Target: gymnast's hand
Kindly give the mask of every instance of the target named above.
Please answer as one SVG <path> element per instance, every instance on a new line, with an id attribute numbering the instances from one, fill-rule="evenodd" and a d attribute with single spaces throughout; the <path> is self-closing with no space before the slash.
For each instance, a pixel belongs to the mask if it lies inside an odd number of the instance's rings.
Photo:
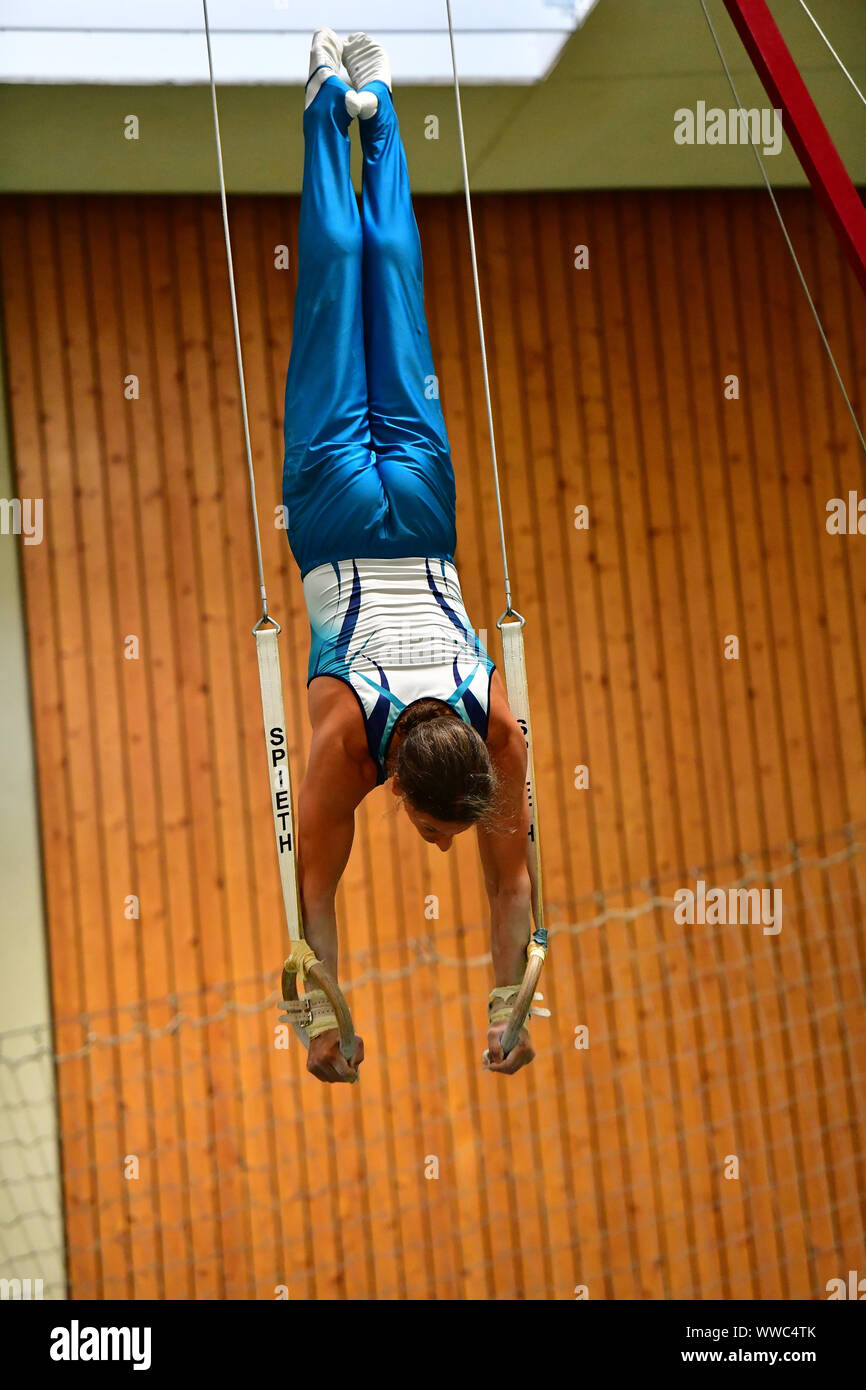
<path id="1" fill-rule="evenodd" d="M 488 1033 L 488 1055 L 483 1061 L 484 1068 L 494 1072 L 512 1074 L 532 1061 L 536 1055 L 530 1040 L 528 1029 L 524 1027 L 518 1036 L 517 1042 L 506 1058 L 501 1049 L 501 1037 L 509 1023 L 507 1019 L 490 1026 Z"/>
<path id="2" fill-rule="evenodd" d="M 357 1034 L 355 1038 L 356 1046 L 351 1067 L 342 1055 L 339 1045 L 339 1030 L 335 1028 L 323 1032 L 310 1041 L 307 1060 L 307 1070 L 319 1080 L 328 1083 L 355 1083 L 359 1078 L 358 1068 L 364 1059 L 364 1049 L 363 1040 Z"/>

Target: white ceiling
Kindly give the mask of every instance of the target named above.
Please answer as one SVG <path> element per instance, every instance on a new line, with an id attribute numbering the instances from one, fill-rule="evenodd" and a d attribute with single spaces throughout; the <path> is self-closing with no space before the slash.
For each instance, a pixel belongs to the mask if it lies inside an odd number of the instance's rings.
<path id="1" fill-rule="evenodd" d="M 8 0 L 0 0 L 0 83 L 196 84 L 208 81 L 201 0 Z M 215 71 L 220 84 L 301 84 L 307 76 L 310 35 L 325 16 L 339 33 L 363 28 L 377 36 L 388 49 L 395 76 L 402 85 L 447 83 L 452 79 L 445 0 L 315 0 L 207 0 Z M 564 45 L 598 0 L 452 0 L 458 68 L 463 82 L 525 85 L 542 80 L 554 65 Z"/>

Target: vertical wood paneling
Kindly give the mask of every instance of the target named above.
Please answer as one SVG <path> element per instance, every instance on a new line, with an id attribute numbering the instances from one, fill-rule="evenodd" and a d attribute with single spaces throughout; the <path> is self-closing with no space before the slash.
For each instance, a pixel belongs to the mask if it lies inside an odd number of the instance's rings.
<path id="1" fill-rule="evenodd" d="M 768 204 L 760 193 L 504 195 L 477 199 L 478 238 L 514 599 L 527 618 L 551 950 L 543 987 L 554 1018 L 533 1024 L 537 1061 L 510 1080 L 481 1073 L 489 971 L 485 893 L 469 836 L 447 858 L 421 844 L 384 789 L 365 802 L 339 897 L 341 969 L 368 1052 L 360 1087 L 324 1089 L 306 1075 L 300 1047 L 276 1048 L 274 1000 L 284 936 L 266 799 L 253 642 L 256 588 L 219 209 L 212 199 L 6 198 L 0 206 L 4 327 L 19 494 L 45 498 L 45 543 L 23 550 L 46 877 L 71 1292 L 77 1298 L 273 1298 L 284 1284 L 293 1299 L 568 1299 L 585 1283 L 592 1298 L 813 1298 L 860 1259 L 866 1168 L 862 1119 L 864 840 L 866 829 L 866 539 L 826 534 L 826 500 L 866 489 L 863 459 Z M 271 604 L 283 627 L 283 672 L 296 778 L 308 751 L 305 682 L 308 636 L 301 586 L 276 514 L 280 500 L 282 403 L 295 289 L 298 200 L 247 198 L 231 204 L 253 443 Z M 430 327 L 458 480 L 459 568 L 469 612 L 496 653 L 502 578 L 463 207 L 454 198 L 418 200 Z M 860 418 L 866 394 L 863 305 L 829 231 L 808 195 L 786 194 L 782 206 Z M 676 925 L 672 895 L 697 881 L 783 888 L 784 927 Z M 590 270 L 574 269 L 574 246 L 590 246 Z M 723 660 L 727 635 L 740 637 L 740 661 Z M 739 375 L 740 400 L 724 400 L 727 374 Z M 574 529 L 576 505 L 589 506 L 590 530 Z M 128 375 L 139 377 L 140 398 L 123 399 Z M 290 271 L 274 268 L 279 246 L 290 247 Z M 589 789 L 574 788 L 577 765 L 589 767 Z M 129 636 L 140 639 L 140 660 L 124 659 Z"/>

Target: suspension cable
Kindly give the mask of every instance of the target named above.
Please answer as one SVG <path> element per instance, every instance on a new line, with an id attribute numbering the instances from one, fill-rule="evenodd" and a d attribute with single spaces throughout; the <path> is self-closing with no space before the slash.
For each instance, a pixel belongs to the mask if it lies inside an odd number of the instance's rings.
<path id="1" fill-rule="evenodd" d="M 469 233 L 472 269 L 481 354 L 490 444 L 494 479 L 506 602 L 506 615 L 513 613 L 507 555 L 490 386 L 474 228 L 461 101 L 456 59 L 453 25 L 450 0 L 446 1 L 458 129 Z"/>
<path id="2" fill-rule="evenodd" d="M 207 0 L 202 0 L 212 103 L 224 234 L 232 312 L 238 378 L 240 393 L 243 426 L 258 569 L 263 621 L 269 619 L 254 471 L 250 439 L 249 422 L 237 303 L 226 194 L 216 90 L 212 57 Z"/>
<path id="3" fill-rule="evenodd" d="M 800 0 L 801 6 L 840 68 L 862 102 L 866 105 L 866 97 L 862 91 L 810 10 L 804 0 Z"/>
<path id="4" fill-rule="evenodd" d="M 747 123 L 749 131 L 749 141 L 783 233 L 784 237 L 834 373 L 854 425 L 862 449 L 866 452 L 866 441 L 847 391 L 796 253 L 758 148 L 752 137 L 751 128 Z M 709 29 L 738 109 L 743 110 L 730 70 L 704 0 L 699 0 Z"/>

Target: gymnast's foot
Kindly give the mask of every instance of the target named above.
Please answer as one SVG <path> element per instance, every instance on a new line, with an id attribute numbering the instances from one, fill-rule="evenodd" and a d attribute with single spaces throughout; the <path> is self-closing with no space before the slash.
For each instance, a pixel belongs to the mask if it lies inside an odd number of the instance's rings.
<path id="1" fill-rule="evenodd" d="M 342 58 L 343 42 L 331 28 L 321 27 L 314 32 L 311 51 L 309 75 L 305 91 L 305 110 L 310 106 L 324 82 L 334 75 L 339 76 Z"/>
<path id="2" fill-rule="evenodd" d="M 378 97 L 374 92 L 362 90 L 374 81 L 381 81 L 391 90 L 392 79 L 389 59 L 383 47 L 364 32 L 356 32 L 347 37 L 343 45 L 342 58 L 354 90 L 346 93 L 346 107 L 351 116 L 359 116 L 361 120 L 373 117 L 378 109 Z"/>

